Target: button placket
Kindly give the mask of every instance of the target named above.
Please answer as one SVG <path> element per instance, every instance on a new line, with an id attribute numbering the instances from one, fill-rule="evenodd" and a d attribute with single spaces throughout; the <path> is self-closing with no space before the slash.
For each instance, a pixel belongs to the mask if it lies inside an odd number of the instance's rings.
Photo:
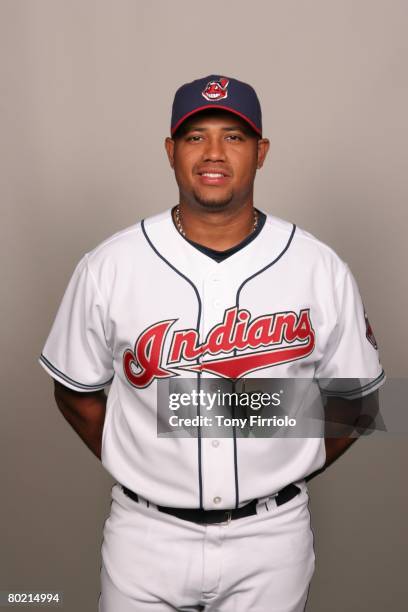
<path id="1" fill-rule="evenodd" d="M 224 505 L 232 507 L 235 502 L 234 452 L 231 440 L 207 439 L 202 446 L 202 459 L 204 494 L 204 503 L 207 508 L 218 509 Z M 204 278 L 202 286 L 202 313 L 204 324 L 204 330 L 203 339 L 207 338 L 209 332 L 216 326 L 222 324 L 225 310 L 233 305 L 235 293 L 234 288 L 218 270 L 214 270 Z M 202 361 L 208 361 L 215 357 L 207 353 L 202 357 Z M 204 378 L 213 376 L 203 373 Z"/>

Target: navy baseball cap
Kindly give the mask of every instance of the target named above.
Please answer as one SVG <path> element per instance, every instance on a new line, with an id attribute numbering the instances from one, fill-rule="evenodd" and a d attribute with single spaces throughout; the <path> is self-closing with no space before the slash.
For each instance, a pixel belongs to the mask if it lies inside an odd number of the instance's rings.
<path id="1" fill-rule="evenodd" d="M 172 136 L 184 121 L 193 115 L 204 110 L 214 108 L 231 112 L 247 122 L 258 135 L 262 137 L 262 119 L 260 103 L 255 91 L 250 85 L 235 79 L 217 75 L 211 75 L 183 85 L 177 90 L 173 102 L 171 122 L 171 132 Z"/>

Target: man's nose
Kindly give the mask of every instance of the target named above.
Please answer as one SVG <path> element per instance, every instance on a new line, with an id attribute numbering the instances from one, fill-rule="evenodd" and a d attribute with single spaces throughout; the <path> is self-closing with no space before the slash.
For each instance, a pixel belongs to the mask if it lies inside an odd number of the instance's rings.
<path id="1" fill-rule="evenodd" d="M 215 138 L 209 138 L 207 141 L 204 153 L 204 159 L 210 161 L 225 161 L 225 152 L 223 139 L 214 137 Z"/>

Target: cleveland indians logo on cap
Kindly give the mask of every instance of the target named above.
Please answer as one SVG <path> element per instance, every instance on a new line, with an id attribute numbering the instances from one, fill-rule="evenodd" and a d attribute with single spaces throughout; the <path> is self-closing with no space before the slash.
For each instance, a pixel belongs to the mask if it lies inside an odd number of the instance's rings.
<path id="1" fill-rule="evenodd" d="M 217 81 L 212 81 L 208 82 L 205 88 L 202 93 L 202 95 L 206 100 L 211 101 L 219 101 L 227 98 L 228 94 L 227 88 L 228 88 L 229 81 L 226 77 L 222 77 Z"/>

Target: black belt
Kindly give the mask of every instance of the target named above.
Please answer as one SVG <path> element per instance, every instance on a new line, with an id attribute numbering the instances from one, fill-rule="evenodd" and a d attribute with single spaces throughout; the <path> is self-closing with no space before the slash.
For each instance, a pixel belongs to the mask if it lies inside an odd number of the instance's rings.
<path id="1" fill-rule="evenodd" d="M 156 506 L 159 511 L 169 514 L 181 519 L 201 524 L 213 524 L 227 522 L 233 520 L 250 516 L 256 514 L 256 509 L 258 502 L 257 498 L 244 506 L 235 509 L 219 510 L 186 509 L 161 506 Z M 274 497 L 277 506 L 284 504 L 300 493 L 301 489 L 297 486 L 293 484 L 289 484 L 280 491 Z M 135 502 L 139 502 L 139 496 L 134 492 L 122 485 L 123 492 Z"/>

